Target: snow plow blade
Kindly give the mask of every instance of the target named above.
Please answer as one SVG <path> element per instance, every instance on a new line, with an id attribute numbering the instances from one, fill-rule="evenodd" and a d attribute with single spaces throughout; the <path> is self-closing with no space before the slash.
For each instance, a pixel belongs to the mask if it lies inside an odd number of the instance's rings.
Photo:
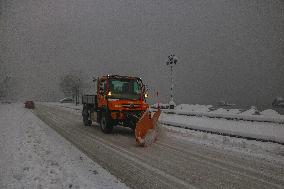
<path id="1" fill-rule="evenodd" d="M 144 113 L 139 121 L 137 122 L 135 132 L 136 141 L 138 145 L 143 146 L 147 146 L 153 143 L 157 140 L 157 123 L 162 110 L 158 109 L 158 111 L 154 113 L 153 117 L 151 114 L 148 110 L 144 112 Z"/>

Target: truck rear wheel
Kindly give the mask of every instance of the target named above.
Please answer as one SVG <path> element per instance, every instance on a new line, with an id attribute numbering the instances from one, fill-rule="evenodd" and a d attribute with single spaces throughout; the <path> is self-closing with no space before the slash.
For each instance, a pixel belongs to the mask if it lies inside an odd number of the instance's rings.
<path id="1" fill-rule="evenodd" d="M 109 119 L 106 113 L 102 113 L 100 120 L 100 124 L 101 130 L 105 133 L 111 133 L 113 129 L 113 125 Z"/>
<path id="2" fill-rule="evenodd" d="M 91 126 L 92 122 L 90 118 L 90 114 L 87 108 L 83 108 L 82 114 L 83 120 L 84 125 L 87 126 Z"/>

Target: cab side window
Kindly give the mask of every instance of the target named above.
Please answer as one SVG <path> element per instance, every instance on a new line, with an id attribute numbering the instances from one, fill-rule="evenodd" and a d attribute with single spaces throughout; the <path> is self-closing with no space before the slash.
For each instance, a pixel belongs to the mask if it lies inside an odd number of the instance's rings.
<path id="1" fill-rule="evenodd" d="M 133 89 L 134 93 L 135 94 L 140 94 L 141 92 L 141 84 L 140 84 L 137 82 L 133 82 L 133 86 L 134 90 Z"/>
<path id="2" fill-rule="evenodd" d="M 99 94 L 101 95 L 105 95 L 106 93 L 106 80 L 100 80 L 99 90 Z"/>

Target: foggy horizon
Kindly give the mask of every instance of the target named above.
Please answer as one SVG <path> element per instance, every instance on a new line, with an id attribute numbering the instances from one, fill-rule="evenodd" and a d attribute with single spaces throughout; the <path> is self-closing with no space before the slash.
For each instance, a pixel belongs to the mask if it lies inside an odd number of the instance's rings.
<path id="1" fill-rule="evenodd" d="M 176 104 L 186 103 L 195 104 L 215 104 L 221 100 L 241 105 L 269 106 L 275 97 L 284 97 L 284 48 L 283 44 L 284 34 L 284 1 L 232 0 L 180 1 L 163 0 L 149 1 L 110 0 L 106 1 L 41 0 L 37 1 L 31 0 L 0 0 L 1 54 L 0 68 L 11 77 L 12 88 L 10 94 L 14 100 L 32 99 L 37 100 L 58 100 L 64 97 L 59 85 L 60 80 L 65 74 L 72 73 L 82 75 L 84 83 L 90 83 L 93 76 L 100 76 L 108 74 L 117 74 L 141 77 L 150 90 L 151 103 L 156 101 L 155 92 L 159 91 L 161 102 L 165 103 L 170 100 L 170 70 L 166 63 L 167 57 L 171 54 L 175 54 L 179 58 L 178 63 L 174 67 L 174 94 Z"/>

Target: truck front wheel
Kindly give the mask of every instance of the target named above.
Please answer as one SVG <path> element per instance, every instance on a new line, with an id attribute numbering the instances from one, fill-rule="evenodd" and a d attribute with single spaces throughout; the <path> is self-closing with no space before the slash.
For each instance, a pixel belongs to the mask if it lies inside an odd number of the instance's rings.
<path id="1" fill-rule="evenodd" d="M 100 120 L 100 124 L 101 130 L 105 133 L 111 133 L 113 129 L 113 125 L 110 120 L 109 120 L 107 115 L 106 113 L 102 113 Z"/>

